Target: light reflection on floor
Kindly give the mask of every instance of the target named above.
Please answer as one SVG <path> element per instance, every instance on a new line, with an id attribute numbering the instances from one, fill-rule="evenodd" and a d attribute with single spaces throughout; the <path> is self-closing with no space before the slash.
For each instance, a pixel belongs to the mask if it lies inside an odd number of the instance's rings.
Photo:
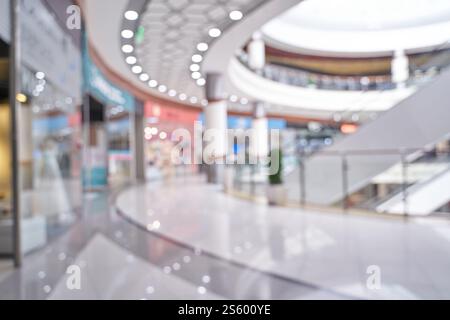
<path id="1" fill-rule="evenodd" d="M 23 267 L 5 276 L 0 282 L 0 299 L 170 299 L 305 299 L 310 298 L 333 299 L 344 299 L 349 297 L 331 291 L 269 275 L 250 268 L 212 257 L 199 250 L 191 249 L 168 240 L 137 227 L 117 214 L 111 204 L 113 199 L 107 194 L 85 197 L 84 211 L 80 220 L 67 232 L 51 242 L 44 248 L 25 257 Z M 68 290 L 66 284 L 67 276 L 66 271 L 70 265 L 78 265 L 81 270 L 82 290 Z M 249 243 L 241 243 L 241 250 L 251 250 L 253 246 Z M 168 209 L 161 212 L 169 215 Z M 150 212 L 155 215 L 160 213 Z M 147 210 L 146 215 L 151 211 Z"/>
<path id="2" fill-rule="evenodd" d="M 72 228 L 42 249 L 26 256 L 24 266 L 18 270 L 0 273 L 0 299 L 319 299 L 384 298 L 388 299 L 450 298 L 450 280 L 447 275 L 450 265 L 449 225 L 440 223 L 419 223 L 299 211 L 295 209 L 267 207 L 229 197 L 216 187 L 207 185 L 197 178 L 188 178 L 165 185 L 154 183 L 129 189 L 121 193 L 117 199 L 107 194 L 85 197 L 85 205 L 82 217 Z M 81 269 L 82 290 L 69 290 L 66 284 L 67 277 L 66 270 L 70 265 L 78 265 Z M 369 265 L 378 265 L 381 269 L 381 290 L 369 290 L 366 285 L 368 276 L 366 272 Z M 115 202 L 122 213 L 117 215 Z"/>
<path id="3" fill-rule="evenodd" d="M 300 209 L 267 207 L 231 197 L 221 192 L 220 187 L 208 185 L 197 178 L 186 178 L 164 185 L 155 183 L 134 187 L 122 193 L 117 200 L 117 207 L 124 216 L 143 228 L 189 247 L 196 248 L 216 258 L 231 261 L 235 264 L 323 289 L 355 297 L 379 299 L 412 298 L 450 298 L 450 279 L 447 275 L 450 265 L 450 245 L 446 235 L 450 234 L 449 222 L 439 222 L 439 227 L 410 221 L 300 211 Z M 380 266 L 382 285 L 381 290 L 372 290 L 367 287 L 368 271 L 369 266 Z"/>

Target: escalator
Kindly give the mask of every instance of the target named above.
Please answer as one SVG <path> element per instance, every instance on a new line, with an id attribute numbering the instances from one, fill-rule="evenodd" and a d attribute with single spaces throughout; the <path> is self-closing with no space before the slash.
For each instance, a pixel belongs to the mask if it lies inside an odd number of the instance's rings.
<path id="1" fill-rule="evenodd" d="M 427 180 L 413 185 L 406 189 L 407 199 L 405 202 L 403 193 L 399 193 L 380 204 L 376 207 L 376 211 L 384 213 L 385 212 L 396 214 L 402 214 L 406 212 L 410 215 L 428 215 L 436 211 L 450 201 L 450 167 L 443 172 L 436 175 Z"/>
<path id="2" fill-rule="evenodd" d="M 304 163 L 304 188 L 303 195 L 305 202 L 323 205 L 332 205 L 342 200 L 346 194 L 352 193 L 366 186 L 376 176 L 401 161 L 401 157 L 407 157 L 413 155 L 415 149 L 421 149 L 445 138 L 450 132 L 450 89 L 450 70 L 445 70 L 435 79 L 422 87 L 414 94 L 383 114 L 377 119 L 361 127 L 359 131 L 338 141 L 333 145 L 310 156 Z M 286 178 L 289 189 L 289 195 L 291 200 L 300 200 L 301 194 L 299 179 L 300 173 L 298 168 Z M 395 153 L 383 152 L 383 150 L 399 150 Z M 399 153 L 404 149 L 403 156 Z"/>

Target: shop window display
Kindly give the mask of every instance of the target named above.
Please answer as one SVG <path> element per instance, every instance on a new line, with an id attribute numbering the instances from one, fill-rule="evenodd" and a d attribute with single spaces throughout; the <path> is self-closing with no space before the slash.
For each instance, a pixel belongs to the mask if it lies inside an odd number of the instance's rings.
<path id="1" fill-rule="evenodd" d="M 41 0 L 20 0 L 21 15 L 17 18 L 20 25 L 20 46 L 21 54 L 18 90 L 23 97 L 18 102 L 18 151 L 20 179 L 19 186 L 21 229 L 26 230 L 21 233 L 21 252 L 27 253 L 46 244 L 49 239 L 63 231 L 75 221 L 77 213 L 81 206 L 81 158 L 82 142 L 81 119 L 81 52 L 79 43 L 64 27 L 65 11 L 54 12 Z"/>
<path id="2" fill-rule="evenodd" d="M 163 179 L 169 181 L 175 176 L 188 174 L 194 172 L 198 169 L 195 165 L 187 166 L 181 164 L 177 165 L 172 160 L 172 151 L 175 145 L 179 145 L 180 141 L 174 141 L 172 135 L 175 130 L 180 129 L 187 129 L 190 133 L 191 137 L 194 137 L 194 127 L 195 123 L 198 119 L 199 111 L 195 110 L 184 110 L 168 104 L 160 104 L 152 101 L 148 101 L 145 105 L 145 110 L 146 126 L 144 130 L 145 140 L 146 140 L 145 149 L 147 166 L 146 167 L 146 175 L 148 180 Z M 186 145 L 187 148 L 191 148 L 191 154 L 194 154 L 193 145 Z"/>
<path id="3" fill-rule="evenodd" d="M 108 147 L 108 161 L 109 181 L 111 185 L 119 185 L 130 180 L 131 174 L 131 161 L 130 128 L 131 128 L 130 113 L 122 107 L 117 106 L 115 107 L 108 107 L 107 115 Z"/>
<path id="4" fill-rule="evenodd" d="M 109 186 L 116 187 L 130 181 L 132 168 L 132 152 L 131 141 L 132 119 L 135 115 L 135 106 L 136 102 L 133 96 L 107 79 L 91 58 L 86 34 L 83 34 L 83 43 L 84 92 L 87 103 L 83 111 L 83 126 L 85 127 L 87 146 L 84 151 L 84 165 L 83 182 L 85 191 L 97 191 L 102 190 Z"/>

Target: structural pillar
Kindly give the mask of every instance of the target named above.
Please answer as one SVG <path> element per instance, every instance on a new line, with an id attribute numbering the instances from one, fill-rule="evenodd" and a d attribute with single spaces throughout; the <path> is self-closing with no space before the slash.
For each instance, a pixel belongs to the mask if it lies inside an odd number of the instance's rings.
<path id="1" fill-rule="evenodd" d="M 251 149 L 250 150 L 251 154 L 259 163 L 268 156 L 269 152 L 269 131 L 268 120 L 266 114 L 265 104 L 262 102 L 255 102 L 254 105 L 252 125 Z"/>
<path id="2" fill-rule="evenodd" d="M 391 66 L 392 80 L 397 86 L 399 88 L 405 87 L 405 83 L 409 78 L 409 60 L 405 53 L 405 50 L 399 49 L 395 51 Z"/>
<path id="3" fill-rule="evenodd" d="M 253 34 L 252 39 L 248 45 L 248 59 L 249 67 L 256 72 L 259 73 L 263 70 L 266 62 L 265 44 L 262 39 L 262 35 L 258 32 Z"/>
<path id="4" fill-rule="evenodd" d="M 224 92 L 224 79 L 222 74 L 216 73 L 209 73 L 206 78 L 207 82 L 205 87 L 206 91 L 205 93 L 209 104 L 204 108 L 205 120 L 204 145 L 203 154 L 203 162 L 206 166 L 208 182 L 216 184 L 221 183 L 228 148 L 227 133 L 227 103 Z"/>
<path id="5" fill-rule="evenodd" d="M 266 108 L 265 103 L 259 101 L 254 103 L 252 127 L 252 138 L 251 155 L 257 159 L 258 163 L 261 163 L 261 160 L 267 157 L 269 152 L 268 127 L 268 121 L 266 115 Z M 255 32 L 252 37 L 252 39 L 248 46 L 249 66 L 256 73 L 261 75 L 263 71 L 266 61 L 265 43 L 262 39 L 261 33 Z"/>
<path id="6" fill-rule="evenodd" d="M 144 132 L 145 126 L 144 107 L 141 101 L 135 101 L 135 109 L 131 116 L 132 129 L 131 132 L 131 145 L 133 158 L 132 169 L 132 178 L 135 182 L 139 183 L 144 182 L 146 177 L 145 172 L 145 149 Z"/>

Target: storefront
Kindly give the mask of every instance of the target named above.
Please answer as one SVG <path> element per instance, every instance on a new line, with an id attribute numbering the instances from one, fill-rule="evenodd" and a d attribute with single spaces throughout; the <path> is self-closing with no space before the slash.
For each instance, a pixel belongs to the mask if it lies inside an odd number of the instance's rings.
<path id="1" fill-rule="evenodd" d="M 85 106 L 83 110 L 83 123 L 85 135 L 86 146 L 84 150 L 84 159 L 83 182 L 85 190 L 94 191 L 103 189 L 108 186 L 116 186 L 130 181 L 133 175 L 133 151 L 132 140 L 135 109 L 135 98 L 127 92 L 116 86 L 106 79 L 100 70 L 93 62 L 85 45 L 84 54 L 84 64 Z"/>
<path id="2" fill-rule="evenodd" d="M 0 226 L 0 254 L 5 255 L 16 253 L 25 254 L 46 244 L 51 238 L 64 230 L 74 222 L 81 207 L 82 192 L 81 185 L 81 98 L 81 52 L 79 43 L 65 28 L 65 9 L 58 12 L 52 11 L 44 0 L 27 1 L 22 0 L 17 2 L 20 7 L 20 13 L 17 17 L 18 31 L 18 40 L 15 46 L 21 58 L 17 64 L 17 74 L 16 119 L 17 160 L 11 168 L 6 162 L 2 162 L 2 197 L 7 200 L 12 192 L 12 186 L 5 184 L 16 171 L 19 179 L 14 180 L 18 186 L 13 196 L 17 201 L 15 213 L 5 207 Z M 2 161 L 8 161 L 11 144 L 6 144 L 12 119 L 10 115 L 11 107 L 7 104 L 1 103 L 0 118 L 1 123 L 0 142 Z M 13 227 L 14 215 L 20 218 L 16 234 L 18 241 L 13 238 Z M 9 43 L 10 37 L 5 37 L 5 26 L 1 21 L 0 34 L 5 41 Z M 14 243 L 20 243 L 20 247 L 14 249 Z M 13 79 L 8 79 L 9 84 Z"/>
<path id="3" fill-rule="evenodd" d="M 9 47 L 8 43 L 9 37 L 9 1 L 0 1 L 0 155 L 1 153 L 0 162 L 0 224 L 2 224 L 2 219 L 10 216 L 11 198 L 11 174 L 10 129 L 10 111 L 8 97 L 9 99 Z"/>
<path id="4" fill-rule="evenodd" d="M 10 112 L 7 97 L 2 93 L 0 96 L 0 168 L 0 226 L 2 223 L 2 219 L 10 218 L 11 214 L 11 152 L 10 140 L 11 142 L 10 133 Z M 4 78 L 5 75 L 0 66 L 0 78 Z"/>
<path id="5" fill-rule="evenodd" d="M 172 136 L 176 129 L 184 129 L 188 131 L 191 137 L 194 137 L 194 126 L 200 114 L 200 110 L 185 108 L 167 103 L 162 103 L 151 101 L 147 101 L 145 105 L 145 113 L 146 125 L 144 130 L 145 140 L 146 175 L 147 179 L 161 179 L 159 178 L 169 179 L 177 175 L 195 172 L 197 169 L 195 165 L 188 166 L 173 162 L 171 158 L 171 153 L 175 145 L 181 143 Z M 187 148 L 192 148 L 190 152 L 185 154 L 193 154 L 193 144 L 186 145 Z"/>

